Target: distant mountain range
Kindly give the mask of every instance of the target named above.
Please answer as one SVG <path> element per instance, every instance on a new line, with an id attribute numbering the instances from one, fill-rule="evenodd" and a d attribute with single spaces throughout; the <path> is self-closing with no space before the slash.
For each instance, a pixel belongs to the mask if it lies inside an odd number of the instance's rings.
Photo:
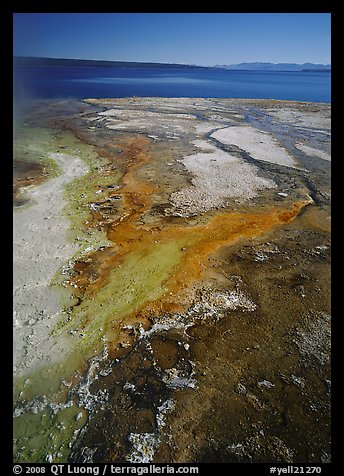
<path id="1" fill-rule="evenodd" d="M 81 67 L 108 67 L 131 68 L 183 68 L 187 68 L 210 69 L 214 68 L 230 70 L 238 70 L 273 71 L 331 71 L 331 65 L 327 64 L 322 64 L 306 63 L 302 64 L 290 63 L 273 63 L 261 62 L 243 63 L 228 65 L 220 64 L 213 66 L 205 66 L 170 63 L 138 62 L 114 61 L 74 59 L 31 57 L 14 57 L 14 65 L 21 67 Z"/>
<path id="2" fill-rule="evenodd" d="M 280 63 L 258 62 L 253 62 L 251 63 L 243 63 L 228 65 L 215 65 L 215 67 L 230 70 L 245 70 L 268 71 L 331 71 L 331 64 L 323 64 L 305 63 L 301 64 L 293 63 Z"/>

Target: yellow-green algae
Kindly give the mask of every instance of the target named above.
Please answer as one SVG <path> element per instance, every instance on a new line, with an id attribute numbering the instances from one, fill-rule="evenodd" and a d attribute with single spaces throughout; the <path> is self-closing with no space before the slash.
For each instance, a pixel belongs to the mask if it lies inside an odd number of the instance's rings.
<path id="1" fill-rule="evenodd" d="M 94 147 L 81 141 L 80 139 L 76 138 L 72 132 L 68 131 L 63 133 L 63 139 L 61 139 L 64 145 L 63 152 L 73 155 L 76 155 L 86 163 L 89 169 L 87 173 L 71 182 L 67 184 L 64 191 L 64 195 L 67 204 L 64 209 L 64 213 L 68 218 L 70 222 L 68 239 L 78 244 L 79 248 L 75 255 L 70 257 L 72 261 L 78 259 L 84 252 L 93 251 L 103 246 L 112 246 L 112 242 L 108 240 L 104 231 L 99 229 L 93 228 L 89 231 L 87 224 L 91 219 L 90 203 L 106 198 L 105 195 L 101 198 L 97 193 L 102 185 L 104 189 L 109 185 L 117 185 L 123 174 L 118 170 L 112 170 L 110 174 L 104 176 L 103 167 L 109 164 L 109 160 L 101 157 L 95 152 Z M 65 281 L 65 277 L 61 273 L 59 269 L 52 280 L 51 285 L 55 286 L 59 286 Z"/>
<path id="2" fill-rule="evenodd" d="M 88 299 L 84 300 L 74 311 L 71 317 L 59 326 L 59 332 L 65 332 L 77 328 L 83 333 L 87 333 L 85 344 L 81 344 L 83 350 L 87 348 L 94 349 L 93 335 L 97 336 L 96 341 L 102 335 L 106 334 L 109 324 L 114 323 L 118 324 L 124 316 L 139 308 L 144 303 L 158 299 L 168 290 L 164 288 L 164 283 L 170 275 L 181 259 L 181 249 L 185 240 L 181 239 L 180 241 L 169 240 L 165 243 L 152 244 L 150 248 L 132 252 L 125 256 L 120 264 L 110 272 L 107 283 L 98 292 Z"/>
<path id="3" fill-rule="evenodd" d="M 80 306 L 74 307 L 64 320 L 59 323 L 53 332 L 54 336 L 65 340 L 70 351 L 56 363 L 45 367 L 24 377 L 18 377 L 15 382 L 15 399 L 28 399 L 36 395 L 52 394 L 58 391 L 62 380 L 70 377 L 77 370 L 86 363 L 88 359 L 101 352 L 103 343 L 102 338 L 116 338 L 116 332 L 125 316 L 140 308 L 143 304 L 157 300 L 169 291 L 163 285 L 180 261 L 184 239 L 169 242 L 153 244 L 150 250 L 142 250 L 128 254 L 116 268 L 111 271 L 107 283 L 96 293 L 88 299 L 84 299 Z"/>
<path id="4" fill-rule="evenodd" d="M 85 300 L 72 313 L 69 320 L 60 324 L 55 333 L 60 334 L 62 338 L 68 338 L 71 350 L 60 362 L 42 369 L 26 377 L 18 379 L 16 383 L 16 394 L 22 392 L 20 399 L 24 398 L 28 400 L 37 395 L 48 395 L 52 402 L 58 400 L 62 380 L 72 377 L 80 368 L 85 371 L 88 359 L 100 353 L 104 343 L 102 338 L 113 337 L 114 331 L 111 324 L 119 331 L 120 324 L 124 317 L 145 303 L 158 299 L 168 290 L 164 288 L 164 283 L 180 260 L 183 242 L 171 241 L 152 245 L 152 249 L 130 254 L 122 261 L 121 265 L 112 271 L 107 284 L 103 286 L 93 298 Z M 80 427 L 80 423 L 85 420 L 76 420 L 76 415 L 81 409 L 75 405 L 70 408 L 59 410 L 56 415 L 45 411 L 36 414 L 26 413 L 15 418 L 14 434 L 17 441 L 15 449 L 15 457 L 17 461 L 35 462 L 44 461 L 47 455 L 53 454 L 53 462 L 65 461 L 70 452 L 69 443 L 74 431 Z M 66 428 L 62 437 L 58 423 L 62 419 Z M 26 449 L 18 452 L 18 448 Z M 58 452 L 62 456 L 55 456 Z"/>
<path id="5" fill-rule="evenodd" d="M 82 428 L 86 421 L 86 414 L 76 404 L 62 409 L 55 413 L 50 408 L 46 408 L 40 412 L 36 413 L 30 412 L 19 416 L 14 419 L 13 429 L 14 435 L 14 458 L 15 462 L 66 462 L 71 449 L 71 447 L 77 437 L 78 432 Z"/>
<path id="6" fill-rule="evenodd" d="M 62 407 L 71 400 L 66 399 L 66 388 L 62 382 L 70 380 L 75 384 L 80 383 L 81 373 L 86 370 L 88 360 L 101 352 L 104 340 L 114 338 L 124 317 L 145 303 L 159 298 L 168 291 L 164 288 L 164 283 L 180 260 L 184 240 L 176 241 L 169 240 L 164 243 L 156 243 L 128 254 L 121 259 L 121 263 L 110 272 L 107 282 L 93 295 L 82 301 L 81 305 L 68 312 L 65 320 L 61 322 L 54 331 L 54 336 L 65 340 L 68 351 L 57 363 L 44 366 L 24 376 L 14 378 L 14 400 L 19 408 L 23 404 L 24 411 L 14 418 L 14 460 L 18 462 L 44 462 L 48 459 L 54 462 L 66 461 L 77 431 L 86 423 L 87 411 L 83 409 L 82 418 L 76 419 L 82 409 L 74 401 L 72 406 Z M 19 147 L 45 157 L 50 153 L 60 152 L 80 157 L 89 165 L 89 172 L 66 187 L 65 196 L 68 203 L 65 210 L 71 221 L 70 238 L 79 240 L 80 248 L 79 255 L 88 247 L 94 249 L 107 242 L 104 232 L 92 230 L 92 235 L 88 234 L 85 224 L 90 218 L 89 204 L 101 199 L 97 193 L 101 185 L 105 190 L 107 185 L 115 185 L 121 177 L 121 173 L 115 169 L 108 174 L 102 174 L 102 167 L 108 163 L 107 159 L 100 158 L 89 145 L 83 143 L 70 132 L 54 134 L 49 130 L 37 129 L 30 137 L 26 137 L 27 143 Z M 34 414 L 30 408 L 30 402 L 40 396 L 47 399 L 52 404 L 61 404 L 60 408 L 54 412 L 47 407 L 41 410 L 37 407 Z M 61 284 L 64 278 L 59 270 L 51 285 Z"/>
<path id="7" fill-rule="evenodd" d="M 81 194 L 86 190 L 91 201 L 95 198 L 96 184 L 97 180 L 105 181 L 98 173 L 99 168 L 107 164 L 109 160 L 99 157 L 92 147 L 78 139 L 69 131 L 63 132 L 40 128 L 34 128 L 22 126 L 18 129 L 14 143 L 14 155 L 22 160 L 35 161 L 43 161 L 47 169 L 47 178 L 51 178 L 60 174 L 61 170 L 55 161 L 48 156 L 52 153 L 60 153 L 78 156 L 89 166 L 89 172 L 84 176 L 68 185 L 65 194 L 68 204 L 64 210 L 71 220 L 71 238 L 79 237 L 80 253 L 90 244 L 95 248 L 107 241 L 104 233 L 99 231 L 90 236 L 83 231 L 84 220 L 90 217 L 90 213 Z M 44 462 L 50 454 L 53 462 L 66 461 L 76 431 L 85 424 L 87 411 L 83 410 L 81 419 L 75 417 L 80 414 L 81 409 L 75 403 L 70 407 L 61 407 L 54 412 L 47 408 L 41 411 L 37 407 L 34 413 L 28 408 L 22 413 L 14 418 L 14 460 L 20 462 Z M 83 356 L 83 351 L 73 336 L 67 333 L 63 337 L 69 350 L 68 355 L 61 356 L 61 361 L 43 367 L 23 376 L 14 378 L 14 402 L 22 405 L 37 396 L 49 396 L 49 403 L 62 403 L 65 399 L 65 389 L 61 383 L 64 378 L 69 378 L 78 368 L 85 369 L 87 356 Z M 63 280 L 60 269 L 55 276 L 51 284 L 55 285 L 60 284 Z M 121 176 L 118 174 L 107 179 L 113 184 Z"/>

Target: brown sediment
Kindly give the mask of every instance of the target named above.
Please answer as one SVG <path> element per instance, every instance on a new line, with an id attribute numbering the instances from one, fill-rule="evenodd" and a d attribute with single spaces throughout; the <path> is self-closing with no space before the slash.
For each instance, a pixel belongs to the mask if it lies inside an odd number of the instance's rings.
<path id="1" fill-rule="evenodd" d="M 331 232 L 331 211 L 330 207 L 325 207 L 321 208 L 311 206 L 313 207 L 307 207 L 302 213 L 300 217 L 302 221 L 306 226 L 319 231 L 324 232 Z"/>
<path id="2" fill-rule="evenodd" d="M 14 206 L 19 206 L 27 201 L 21 195 L 22 188 L 34 185 L 39 185 L 47 179 L 47 175 L 46 168 L 43 163 L 24 160 L 22 159 L 13 159 L 13 202 Z"/>
<path id="3" fill-rule="evenodd" d="M 112 138 L 104 137 L 94 139 L 88 132 L 79 127 L 73 122 L 69 120 L 64 122 L 62 127 L 66 130 L 71 131 L 77 139 L 93 147 L 98 156 L 109 160 L 110 164 L 110 168 L 115 163 L 116 167 L 123 167 L 124 169 L 132 164 L 133 154 L 134 158 L 138 147 L 143 147 L 148 145 L 149 139 L 141 135 L 125 134 L 121 133 L 116 139 Z"/>

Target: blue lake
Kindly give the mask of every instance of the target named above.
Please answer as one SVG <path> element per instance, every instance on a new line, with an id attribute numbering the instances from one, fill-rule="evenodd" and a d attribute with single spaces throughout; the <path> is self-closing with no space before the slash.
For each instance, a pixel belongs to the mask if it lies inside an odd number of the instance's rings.
<path id="1" fill-rule="evenodd" d="M 19 67 L 14 70 L 14 99 L 26 96 L 45 99 L 72 98 L 79 99 L 86 98 L 148 96 L 159 97 L 218 97 L 272 99 L 320 102 L 331 102 L 331 72 L 323 72 L 232 71 L 213 68 L 193 68 L 161 67 L 157 68 L 113 67 L 57 67 Z"/>

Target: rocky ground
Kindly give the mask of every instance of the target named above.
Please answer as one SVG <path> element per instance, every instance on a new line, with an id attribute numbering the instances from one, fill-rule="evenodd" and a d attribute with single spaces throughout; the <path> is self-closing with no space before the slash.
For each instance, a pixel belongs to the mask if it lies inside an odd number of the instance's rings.
<path id="1" fill-rule="evenodd" d="M 129 462 L 135 463 L 330 462 L 330 338 L 331 334 L 330 283 L 330 182 L 330 105 L 265 100 L 127 98 L 39 103 L 30 112 L 15 136 L 14 189 L 15 194 L 14 263 L 15 290 L 14 311 L 15 362 L 14 459 L 20 462 Z"/>

